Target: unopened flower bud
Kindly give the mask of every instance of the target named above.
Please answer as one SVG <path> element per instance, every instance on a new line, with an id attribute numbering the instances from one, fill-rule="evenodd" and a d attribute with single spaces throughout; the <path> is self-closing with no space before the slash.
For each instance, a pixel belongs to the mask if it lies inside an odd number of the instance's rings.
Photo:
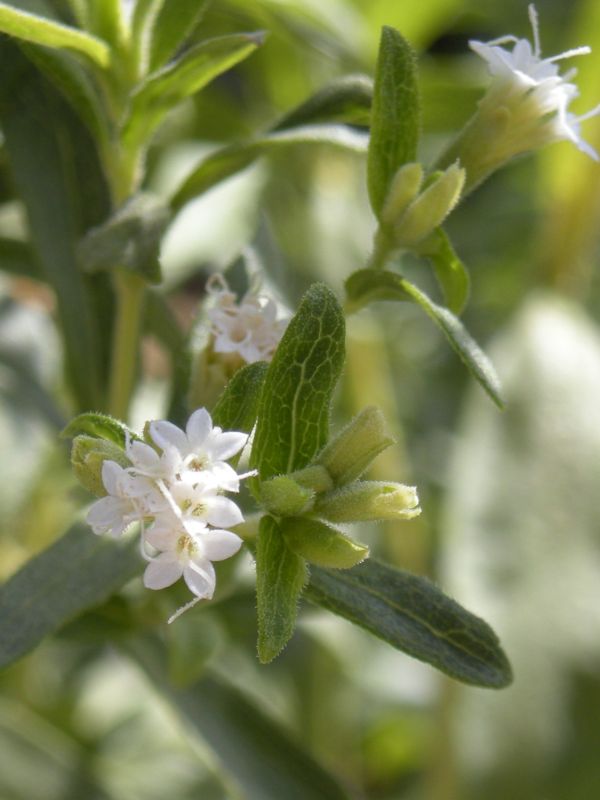
<path id="1" fill-rule="evenodd" d="M 349 424 L 328 443 L 318 457 L 317 462 L 325 468 L 337 486 L 341 486 L 358 478 L 381 452 L 393 444 L 394 440 L 387 430 L 382 412 L 376 406 L 368 406 L 361 411 Z"/>
<path id="2" fill-rule="evenodd" d="M 332 522 L 382 521 L 386 520 L 411 519 L 421 513 L 416 488 L 401 484 L 388 482 L 359 481 L 324 495 L 315 508 L 316 513 Z"/>
<path id="3" fill-rule="evenodd" d="M 442 173 L 412 202 L 401 216 L 394 221 L 394 241 L 397 247 L 408 247 L 413 246 L 433 232 L 443 221 L 455 206 L 459 199 L 465 180 L 465 170 L 460 167 L 457 162 Z"/>
<path id="4" fill-rule="evenodd" d="M 281 530 L 287 544 L 290 549 L 310 562 L 319 566 L 343 569 L 353 567 L 368 557 L 369 548 L 365 545 L 353 541 L 336 529 L 314 519 L 300 518 L 287 518 L 282 521 Z"/>
<path id="5" fill-rule="evenodd" d="M 105 460 L 113 461 L 123 467 L 127 467 L 131 465 L 123 449 L 113 442 L 107 440 L 85 435 L 78 435 L 73 441 L 71 456 L 71 461 L 74 473 L 82 486 L 98 497 L 106 496 L 107 492 L 102 479 L 102 467 Z"/>
<path id="6" fill-rule="evenodd" d="M 333 481 L 327 469 L 319 464 L 315 464 L 294 472 L 289 475 L 294 481 L 304 487 L 312 490 L 316 493 L 321 493 L 333 489 L 334 485 Z"/>
<path id="7" fill-rule="evenodd" d="M 412 162 L 400 167 L 395 174 L 390 185 L 381 214 L 381 220 L 383 224 L 392 225 L 397 221 L 417 195 L 422 186 L 423 178 L 423 169 L 420 163 Z"/>
<path id="8" fill-rule="evenodd" d="M 277 516 L 291 516 L 304 513 L 312 507 L 315 492 L 309 488 L 304 487 L 287 475 L 281 475 L 261 483 L 261 499 L 263 504 L 268 511 Z"/>

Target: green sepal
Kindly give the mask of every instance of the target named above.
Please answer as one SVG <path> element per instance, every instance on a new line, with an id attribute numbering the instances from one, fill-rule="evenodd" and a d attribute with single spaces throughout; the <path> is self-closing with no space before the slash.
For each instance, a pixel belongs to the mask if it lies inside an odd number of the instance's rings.
<path id="1" fill-rule="evenodd" d="M 108 460 L 113 461 L 123 467 L 131 466 L 131 463 L 125 454 L 124 450 L 115 442 L 86 435 L 77 435 L 73 441 L 71 453 L 71 463 L 74 474 L 82 486 L 97 497 L 106 496 L 106 491 L 102 477 L 102 469 L 104 461 Z"/>
<path id="2" fill-rule="evenodd" d="M 104 223 L 91 229 L 79 243 L 78 254 L 83 267 L 88 273 L 119 268 L 123 268 L 140 276 L 150 283 L 160 283 L 162 279 L 159 258 L 160 245 L 162 237 L 171 216 L 169 209 L 159 197 L 147 192 L 140 192 L 131 198 Z"/>
<path id="3" fill-rule="evenodd" d="M 111 416 L 95 412 L 86 412 L 79 415 L 69 422 L 60 434 L 61 438 L 73 438 L 82 434 L 111 441 L 123 448 L 125 448 L 127 433 L 131 440 L 141 440 L 139 436 L 132 431 L 123 423 Z"/>
<path id="4" fill-rule="evenodd" d="M 365 269 L 353 273 L 345 283 L 347 297 L 346 308 L 348 313 L 352 313 L 372 302 L 384 300 L 393 301 L 408 301 L 416 303 L 440 329 L 467 368 L 499 408 L 504 408 L 499 379 L 491 362 L 460 321 L 451 311 L 435 303 L 421 290 L 397 273 L 384 270 Z"/>
<path id="5" fill-rule="evenodd" d="M 311 571 L 311 581 L 304 594 L 308 599 L 358 625 L 400 650 L 435 667 L 453 678 L 472 685 L 490 688 L 503 688 L 512 682 L 512 673 L 510 664 L 495 633 L 487 623 L 458 604 L 427 579 L 392 567 L 371 558 L 346 572 L 315 567 Z"/>
<path id="6" fill-rule="evenodd" d="M 376 481 L 356 481 L 319 497 L 315 507 L 315 513 L 333 523 L 411 519 L 421 513 L 416 488 L 402 484 Z"/>
<path id="7" fill-rule="evenodd" d="M 290 475 L 281 475 L 262 482 L 260 486 L 260 495 L 261 503 L 267 511 L 277 516 L 290 516 L 304 513 L 312 508 L 315 493 L 312 489 L 301 486 Z"/>
<path id="8" fill-rule="evenodd" d="M 262 480 L 281 474 L 289 473 L 308 466 L 327 441 L 331 398 L 343 365 L 345 348 L 345 324 L 343 314 L 335 295 L 323 284 L 315 284 L 305 293 L 298 310 L 286 329 L 267 372 L 259 405 L 257 425 L 251 455 L 251 466 L 256 467 Z"/>
<path id="9" fill-rule="evenodd" d="M 416 59 L 410 46 L 396 29 L 383 26 L 376 69 L 371 121 L 371 131 L 368 155 L 368 170 L 367 181 L 370 200 L 375 216 L 380 217 L 391 183 L 397 171 L 404 163 L 416 161 L 420 127 L 420 105 L 418 92 Z"/>
<path id="10" fill-rule="evenodd" d="M 260 521 L 256 552 L 256 575 L 258 630 L 258 656 L 261 663 L 267 663 L 274 659 L 283 649 L 291 637 L 295 627 L 299 597 L 308 577 L 305 560 L 291 551 L 287 545 L 277 521 L 272 516 L 265 516 Z"/>
<path id="11" fill-rule="evenodd" d="M 336 529 L 317 520 L 304 517 L 291 517 L 281 520 L 281 531 L 290 550 L 311 563 L 319 566 L 340 569 L 352 568 L 370 555 L 368 546 L 355 542 Z"/>

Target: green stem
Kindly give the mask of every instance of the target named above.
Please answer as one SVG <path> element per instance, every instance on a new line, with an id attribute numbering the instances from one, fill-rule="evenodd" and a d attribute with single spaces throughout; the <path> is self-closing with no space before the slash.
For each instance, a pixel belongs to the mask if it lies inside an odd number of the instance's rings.
<path id="1" fill-rule="evenodd" d="M 109 395 L 109 413 L 120 419 L 126 419 L 130 400 L 135 381 L 139 333 L 141 325 L 145 284 L 139 276 L 118 269 L 115 273 L 114 283 L 117 301 L 115 324 L 113 335 L 112 356 Z"/>
<path id="2" fill-rule="evenodd" d="M 381 226 L 377 229 L 374 239 L 374 247 L 367 263 L 367 268 L 372 269 L 383 269 L 393 250 L 394 249 L 389 236 Z"/>

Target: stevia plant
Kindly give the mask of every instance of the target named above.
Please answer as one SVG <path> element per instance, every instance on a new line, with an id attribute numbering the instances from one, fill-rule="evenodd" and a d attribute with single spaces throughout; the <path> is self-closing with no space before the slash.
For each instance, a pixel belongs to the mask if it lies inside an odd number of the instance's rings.
<path id="1" fill-rule="evenodd" d="M 64 429 L 76 478 L 96 499 L 67 533 L 23 566 L 0 590 L 0 662 L 8 666 L 71 621 L 122 598 L 122 616 L 105 620 L 105 634 L 145 668 L 161 691 L 185 712 L 218 751 L 219 740 L 186 694 L 174 694 L 166 673 L 162 632 L 167 622 L 202 627 L 206 611 L 219 617 L 220 576 L 213 566 L 245 550 L 256 565 L 257 658 L 265 664 L 278 656 L 292 638 L 303 599 L 357 625 L 395 647 L 461 681 L 480 687 L 501 688 L 511 683 L 511 667 L 492 628 L 428 581 L 369 556 L 369 547 L 355 539 L 354 523 L 410 519 L 421 512 L 416 488 L 401 483 L 402 474 L 376 482 L 363 477 L 376 457 L 394 443 L 381 412 L 374 405 L 330 428 L 334 395 L 345 361 L 345 318 L 381 300 L 414 304 L 431 319 L 496 405 L 503 406 L 500 384 L 491 363 L 459 319 L 469 294 L 469 276 L 442 224 L 466 195 L 513 157 L 560 139 L 569 139 L 594 159 L 598 155 L 580 136 L 579 124 L 593 113 L 575 117 L 567 108 L 578 91 L 569 74 L 560 76 L 557 60 L 585 54 L 586 47 L 542 59 L 535 10 L 530 8 L 534 44 L 511 37 L 470 46 L 488 63 L 492 83 L 468 124 L 433 167 L 419 161 L 421 126 L 417 62 L 410 46 L 396 29 L 383 28 L 373 85 L 362 76 L 333 83 L 250 139 L 218 149 L 202 159 L 167 199 L 146 188 L 146 160 L 155 135 L 173 109 L 266 44 L 264 31 L 242 32 L 189 43 L 207 2 L 135 2 L 131 8 L 112 2 L 73 2 L 42 17 L 11 4 L 0 4 L 1 124 L 14 185 L 27 210 L 31 251 L 56 295 L 73 417 Z M 347 276 L 343 298 L 322 282 L 311 285 L 292 315 L 280 312 L 268 289 L 251 286 L 239 296 L 222 276 L 211 277 L 195 335 L 187 341 L 155 286 L 161 284 L 160 245 L 167 226 L 185 204 L 269 153 L 316 143 L 367 154 L 367 190 L 377 225 L 371 253 Z M 152 330 L 168 346 L 174 369 L 167 419 L 148 421 L 141 432 L 130 429 L 127 418 L 137 375 L 141 331 Z M 304 767 L 281 780 L 293 797 L 343 797 L 346 791 L 308 755 L 284 738 L 272 757 L 280 767 L 291 761 Z M 251 710 L 253 701 L 207 672 L 197 687 L 230 731 L 238 724 L 228 711 L 234 701 Z M 141 582 L 148 590 L 164 590 L 183 579 L 188 591 L 169 590 L 166 615 L 148 593 L 139 610 L 118 594 L 130 580 Z M 435 301 L 403 272 L 406 253 L 434 272 L 443 299 Z M 227 594 L 254 606 L 234 574 L 222 573 Z M 246 764 L 230 763 L 232 774 L 246 780 Z M 262 786 L 260 797 L 277 796 Z"/>

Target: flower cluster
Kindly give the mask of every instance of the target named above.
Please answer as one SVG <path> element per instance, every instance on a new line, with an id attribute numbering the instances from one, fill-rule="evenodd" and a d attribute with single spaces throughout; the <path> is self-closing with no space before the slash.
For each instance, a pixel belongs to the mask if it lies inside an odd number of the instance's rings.
<path id="1" fill-rule="evenodd" d="M 536 132 L 529 131 L 529 137 L 525 137 L 526 146 L 522 150 L 548 142 L 566 139 L 571 141 L 581 150 L 598 161 L 598 153 L 580 137 L 580 122 L 600 113 L 600 106 L 579 117 L 568 111 L 568 106 L 579 94 L 578 86 L 570 82 L 577 72 L 573 69 L 561 76 L 556 62 L 575 56 L 589 54 L 592 50 L 586 46 L 576 48 L 548 58 L 542 58 L 537 14 L 534 5 L 529 5 L 529 14 L 533 35 L 533 45 L 527 40 L 508 35 L 488 42 L 470 41 L 470 47 L 485 60 L 493 80 L 487 96 L 499 107 L 513 94 L 523 107 L 518 117 L 525 115 L 538 123 Z M 512 51 L 500 46 L 504 44 L 513 44 Z"/>
<path id="2" fill-rule="evenodd" d="M 208 312 L 212 334 L 214 339 L 213 348 L 216 353 L 236 353 L 247 363 L 271 359 L 288 323 L 288 319 L 277 319 L 277 307 L 273 299 L 249 291 L 238 304 L 235 294 L 230 289 L 222 276 L 214 274 L 208 282 L 207 289 L 214 301 L 214 306 Z"/>
<path id="3" fill-rule="evenodd" d="M 132 466 L 122 466 L 110 459 L 102 464 L 102 480 L 107 494 L 92 505 L 86 519 L 96 534 L 108 533 L 117 538 L 134 522 L 142 523 L 141 551 L 148 563 L 144 575 L 146 588 L 159 589 L 169 586 L 182 577 L 197 599 L 213 597 L 216 578 L 212 562 L 228 558 L 239 550 L 242 540 L 228 528 L 244 521 L 239 507 L 222 493 L 239 491 L 240 476 L 227 461 L 242 450 L 247 440 L 247 434 L 225 431 L 213 426 L 209 413 L 203 408 L 192 413 L 184 431 L 168 421 L 155 421 L 148 424 L 149 445 L 140 440 L 127 439 L 125 453 Z"/>

